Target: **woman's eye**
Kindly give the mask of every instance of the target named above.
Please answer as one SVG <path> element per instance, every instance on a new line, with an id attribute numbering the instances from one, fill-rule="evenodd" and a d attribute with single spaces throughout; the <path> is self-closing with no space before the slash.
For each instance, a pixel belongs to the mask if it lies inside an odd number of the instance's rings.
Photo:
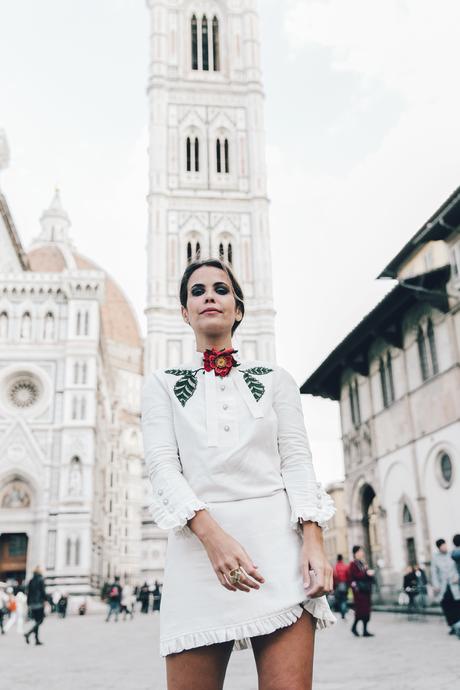
<path id="1" fill-rule="evenodd" d="M 191 292 L 192 296 L 199 296 L 203 294 L 204 290 L 203 288 L 198 287 L 194 287 Z"/>
<path id="2" fill-rule="evenodd" d="M 229 290 L 226 286 L 219 286 L 216 288 L 216 292 L 217 292 L 220 294 L 226 294 L 230 291 Z"/>

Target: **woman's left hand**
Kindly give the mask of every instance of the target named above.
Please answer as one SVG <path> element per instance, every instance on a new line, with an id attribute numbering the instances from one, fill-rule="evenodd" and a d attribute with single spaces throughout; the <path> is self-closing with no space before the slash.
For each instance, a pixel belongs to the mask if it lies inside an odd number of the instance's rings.
<path id="1" fill-rule="evenodd" d="M 322 530 L 316 523 L 307 522 L 303 526 L 302 567 L 302 571 L 305 590 L 306 595 L 310 598 L 318 598 L 333 591 L 333 569 L 327 559 L 324 549 Z"/>

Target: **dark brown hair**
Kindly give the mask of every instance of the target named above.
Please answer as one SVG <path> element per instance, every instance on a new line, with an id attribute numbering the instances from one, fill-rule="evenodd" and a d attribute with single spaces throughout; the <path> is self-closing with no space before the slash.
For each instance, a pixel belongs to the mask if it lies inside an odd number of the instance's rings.
<path id="1" fill-rule="evenodd" d="M 185 270 L 181 279 L 179 296 L 181 305 L 187 309 L 188 287 L 188 283 L 190 278 L 195 271 L 202 267 L 209 266 L 223 270 L 227 275 L 230 281 L 232 287 L 237 309 L 239 309 L 243 318 L 245 313 L 244 300 L 244 295 L 242 289 L 231 268 L 221 260 L 212 259 L 201 260 L 195 261 L 188 265 Z M 232 336 L 242 320 L 235 321 L 232 327 Z"/>

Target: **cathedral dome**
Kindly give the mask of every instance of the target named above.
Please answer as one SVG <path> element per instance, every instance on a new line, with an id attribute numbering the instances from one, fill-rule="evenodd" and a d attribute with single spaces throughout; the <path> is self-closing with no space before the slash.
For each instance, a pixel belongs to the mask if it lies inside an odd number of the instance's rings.
<path id="1" fill-rule="evenodd" d="M 67 245 L 62 246 L 49 242 L 31 249 L 27 254 L 31 270 L 35 272 L 62 272 L 68 270 L 94 270 L 101 271 L 106 275 L 105 295 L 101 308 L 102 333 L 105 338 L 132 347 L 142 347 L 142 338 L 137 318 L 131 305 L 119 286 L 104 270 L 91 260 L 77 253 Z"/>

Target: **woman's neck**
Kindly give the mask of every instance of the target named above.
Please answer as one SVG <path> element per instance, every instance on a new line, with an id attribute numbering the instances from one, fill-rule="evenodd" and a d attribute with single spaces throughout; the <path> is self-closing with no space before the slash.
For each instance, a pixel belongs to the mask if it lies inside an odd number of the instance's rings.
<path id="1" fill-rule="evenodd" d="M 198 352 L 203 352 L 208 349 L 210 350 L 214 348 L 215 350 L 220 351 L 220 350 L 232 348 L 232 344 L 231 337 L 226 337 L 211 339 L 213 338 L 206 338 L 206 339 L 197 337 L 196 342 L 196 348 Z"/>

